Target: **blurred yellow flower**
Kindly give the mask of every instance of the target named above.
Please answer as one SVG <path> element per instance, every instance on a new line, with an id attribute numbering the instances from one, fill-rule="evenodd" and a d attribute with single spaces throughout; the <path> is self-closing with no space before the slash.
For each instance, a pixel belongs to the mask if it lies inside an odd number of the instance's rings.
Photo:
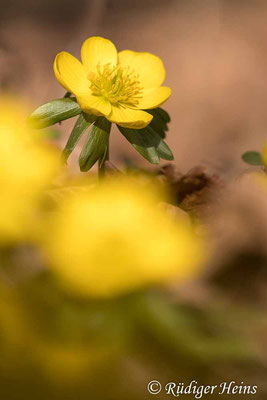
<path id="1" fill-rule="evenodd" d="M 154 55 L 146 52 L 142 53 L 129 50 L 125 50 L 118 53 L 115 46 L 111 41 L 101 37 L 90 37 L 83 44 L 81 50 L 82 63 L 70 54 L 66 52 L 57 53 L 54 63 L 54 72 L 59 83 L 67 90 L 75 95 L 83 111 L 87 113 L 99 116 L 105 116 L 108 120 L 124 127 L 139 129 L 148 125 L 152 119 L 152 115 L 142 110 L 157 108 L 168 99 L 171 94 L 171 88 L 161 86 L 165 78 L 165 70 L 161 59 Z"/>
<path id="2" fill-rule="evenodd" d="M 265 143 L 265 144 L 262 151 L 262 156 L 263 162 L 265 167 L 267 167 L 267 143 Z"/>
<path id="3" fill-rule="evenodd" d="M 159 198 L 154 190 L 141 187 L 123 179 L 113 179 L 86 193 L 78 192 L 68 197 L 63 203 L 59 212 L 55 217 L 53 228 L 49 230 L 47 245 L 51 263 L 55 272 L 64 284 L 70 291 L 85 296 L 106 297 L 126 293 L 151 284 L 163 283 L 172 279 L 182 280 L 193 275 L 202 260 L 203 248 L 200 240 L 196 238 L 188 222 L 181 218 L 176 219 L 158 206 Z"/>
<path id="4" fill-rule="evenodd" d="M 58 156 L 55 151 L 43 143 L 37 133 L 29 129 L 26 124 L 27 113 L 22 102 L 18 102 L 13 99 L 4 97 L 0 99 L 0 241 L 19 239 L 21 236 L 25 237 L 27 229 L 35 224 L 36 202 L 41 192 L 50 182 L 59 167 Z"/>

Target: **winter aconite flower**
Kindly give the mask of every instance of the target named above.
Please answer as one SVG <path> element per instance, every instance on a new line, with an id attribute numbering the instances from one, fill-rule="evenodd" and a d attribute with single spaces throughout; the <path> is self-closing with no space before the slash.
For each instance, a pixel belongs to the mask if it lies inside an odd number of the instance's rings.
<path id="1" fill-rule="evenodd" d="M 148 285 L 159 284 L 175 279 L 182 281 L 196 273 L 202 259 L 203 251 L 201 242 L 195 235 L 188 223 L 181 217 L 177 219 L 158 206 L 159 197 L 152 190 L 133 184 L 128 180 L 115 179 L 106 181 L 96 188 L 87 192 L 79 192 L 70 196 L 62 205 L 47 238 L 48 251 L 53 270 L 69 291 L 83 296 L 102 297 L 107 297 L 130 292 Z"/>
<path id="2" fill-rule="evenodd" d="M 78 102 L 85 113 L 106 117 L 110 121 L 124 127 L 139 129 L 146 127 L 152 121 L 152 115 L 142 110 L 156 108 L 166 101 L 171 93 L 171 88 L 161 86 L 165 78 L 165 70 L 161 59 L 150 53 L 125 50 L 118 53 L 115 46 L 111 41 L 101 37 L 91 37 L 84 42 L 81 49 L 81 62 L 70 54 L 66 52 L 62 52 L 57 55 L 54 62 L 54 72 L 59 83 L 68 91 L 76 96 Z"/>
<path id="3" fill-rule="evenodd" d="M 150 53 L 144 53 L 127 50 L 118 53 L 112 41 L 99 37 L 90 37 L 83 43 L 81 51 L 81 62 L 70 54 L 66 52 L 62 52 L 57 55 L 54 62 L 54 70 L 57 80 L 67 91 L 64 97 L 51 100 L 35 109 L 29 117 L 30 123 L 37 128 L 42 128 L 50 126 L 76 116 L 79 116 L 70 134 L 62 155 L 65 163 L 79 142 L 82 136 L 86 137 L 79 159 L 80 170 L 84 172 L 88 171 L 98 162 L 99 175 L 104 175 L 109 155 L 109 149 L 110 135 L 112 122 L 116 124 L 120 132 L 139 154 L 152 164 L 160 164 L 160 159 L 169 160 L 174 160 L 173 153 L 165 141 L 171 118 L 167 111 L 159 107 L 170 97 L 171 89 L 167 87 L 161 86 L 165 78 L 165 71 L 162 61 L 156 56 Z"/>

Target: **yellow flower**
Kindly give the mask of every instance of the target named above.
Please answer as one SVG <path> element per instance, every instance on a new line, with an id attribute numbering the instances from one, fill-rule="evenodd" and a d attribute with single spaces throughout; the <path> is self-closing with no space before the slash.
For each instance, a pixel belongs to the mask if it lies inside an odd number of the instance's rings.
<path id="1" fill-rule="evenodd" d="M 148 285 L 162 283 L 174 279 L 183 280 L 196 272 L 202 258 L 203 249 L 199 240 L 197 239 L 187 221 L 181 218 L 176 219 L 158 206 L 159 197 L 154 191 L 121 179 L 114 179 L 103 184 L 91 191 L 76 193 L 66 199 L 54 221 L 53 228 L 49 227 L 49 231 L 47 247 L 52 267 L 67 289 L 82 296 L 107 297 L 132 291 Z"/>
<path id="2" fill-rule="evenodd" d="M 29 227 L 35 225 L 36 211 L 36 205 L 42 192 L 54 176 L 59 166 L 59 157 L 56 152 L 42 142 L 37 132 L 30 130 L 26 124 L 27 112 L 24 108 L 23 103 L 10 98 L 0 98 L 0 241 L 19 239 L 26 236 Z"/>
<path id="3" fill-rule="evenodd" d="M 153 115 L 141 110 L 156 108 L 166 101 L 172 92 L 170 88 L 161 86 L 165 78 L 165 70 L 161 59 L 150 53 L 125 50 L 118 53 L 113 43 L 109 40 L 99 37 L 91 37 L 84 42 L 81 49 L 81 55 L 82 63 L 70 54 L 66 52 L 57 53 L 54 63 L 54 72 L 59 83 L 68 91 L 76 96 L 78 102 L 85 113 L 101 116 L 105 116 L 108 120 L 124 127 L 139 129 L 143 128 L 151 122 Z"/>
<path id="4" fill-rule="evenodd" d="M 262 158 L 264 166 L 267 167 L 267 143 L 265 143 L 265 144 L 262 151 Z"/>

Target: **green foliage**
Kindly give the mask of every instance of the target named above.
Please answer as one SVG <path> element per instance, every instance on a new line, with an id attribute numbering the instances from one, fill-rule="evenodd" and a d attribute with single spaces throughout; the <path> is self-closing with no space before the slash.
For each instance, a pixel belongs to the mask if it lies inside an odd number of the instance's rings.
<path id="1" fill-rule="evenodd" d="M 172 161 L 174 158 L 174 157 L 170 149 L 166 143 L 165 141 L 161 140 L 157 148 L 157 152 L 160 158 L 166 160 Z"/>
<path id="2" fill-rule="evenodd" d="M 79 161 L 80 169 L 84 172 L 89 170 L 95 163 L 97 161 L 104 156 L 107 150 L 110 132 L 111 124 L 106 118 L 102 117 L 98 117 L 95 122 L 90 131 L 88 135 L 80 156 Z"/>
<path id="3" fill-rule="evenodd" d="M 70 135 L 67 143 L 63 151 L 63 159 L 66 161 L 74 149 L 81 137 L 90 125 L 95 121 L 95 123 L 89 133 L 79 159 L 79 163 L 81 171 L 88 171 L 100 158 L 104 159 L 107 152 L 111 124 L 106 118 L 102 117 L 97 118 L 96 116 L 83 113 L 75 98 L 70 97 L 71 93 L 67 92 L 63 98 L 53 100 L 42 105 L 35 110 L 29 118 L 30 124 L 37 128 L 44 128 L 80 114 L 80 115 Z M 153 117 L 151 123 L 145 128 L 139 130 L 124 128 L 118 125 L 118 128 L 125 137 L 142 156 L 152 164 L 159 164 L 160 159 L 171 160 L 175 159 L 169 147 L 164 141 L 170 120 L 169 114 L 161 108 L 157 108 L 148 111 Z"/>
<path id="4" fill-rule="evenodd" d="M 170 117 L 168 113 L 161 108 L 156 108 L 151 110 L 147 110 L 153 117 L 151 123 L 145 128 L 138 130 L 125 128 L 118 126 L 118 128 L 125 137 L 133 146 L 145 159 L 154 164 L 159 164 L 160 159 L 171 160 L 175 159 L 170 149 L 163 139 L 166 137 L 166 131 L 168 131 L 168 125 L 167 125 L 170 121 Z"/>
<path id="5" fill-rule="evenodd" d="M 68 158 L 76 146 L 81 137 L 84 133 L 94 121 L 95 121 L 96 117 L 87 115 L 83 113 L 81 113 L 73 129 L 66 145 L 63 151 L 63 157 L 66 162 Z"/>
<path id="6" fill-rule="evenodd" d="M 249 152 L 245 152 L 242 156 L 243 161 L 247 163 L 247 164 L 254 165 L 259 165 L 257 166 L 263 165 L 263 162 L 262 157 L 260 153 L 255 151 L 247 151 Z"/>
<path id="7" fill-rule="evenodd" d="M 158 133 L 151 128 L 151 126 L 138 130 L 125 128 L 118 126 L 118 128 L 125 137 L 142 156 L 150 162 L 154 164 L 159 164 L 160 158 L 169 160 L 173 160 L 173 155 L 171 151 L 167 145 L 162 139 Z"/>
<path id="8" fill-rule="evenodd" d="M 71 98 L 63 98 L 61 99 L 56 99 L 46 103 L 37 108 L 30 116 L 29 121 L 31 125 L 37 128 L 42 128 L 50 126 L 55 124 L 61 121 L 68 119 L 77 115 L 81 113 L 81 109 L 79 105 L 75 99 Z"/>
<path id="9" fill-rule="evenodd" d="M 166 133 L 168 130 L 168 125 L 167 125 L 170 121 L 170 117 L 168 113 L 164 110 L 161 108 L 156 108 L 151 110 L 147 110 L 152 116 L 153 114 L 153 118 L 149 126 L 156 132 L 157 132 L 160 137 L 164 139 L 166 137 Z"/>

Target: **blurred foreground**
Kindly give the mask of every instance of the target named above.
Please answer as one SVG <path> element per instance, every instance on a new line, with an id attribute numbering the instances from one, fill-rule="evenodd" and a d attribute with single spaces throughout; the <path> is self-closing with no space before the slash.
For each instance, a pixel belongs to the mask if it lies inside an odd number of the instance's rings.
<path id="1" fill-rule="evenodd" d="M 266 373 L 266 315 L 267 211 L 266 207 L 267 179 L 263 172 L 250 173 L 229 184 L 199 167 L 183 175 L 169 164 L 150 173 L 136 169 L 113 172 L 100 184 L 92 174 L 89 178 L 78 178 L 58 163 L 59 155 L 53 135 L 47 131 L 32 132 L 23 122 L 26 118 L 21 105 L 10 99 L 2 99 L 0 120 L 1 191 L 0 256 L 0 396 L 9 399 L 85 399 L 134 400 L 152 397 L 147 391 L 147 383 L 155 378 L 164 385 L 171 381 L 189 383 L 194 379 L 200 384 L 213 385 L 232 381 L 258 387 L 254 399 L 263 399 L 267 396 Z M 164 399 L 163 392 L 156 397 Z"/>

